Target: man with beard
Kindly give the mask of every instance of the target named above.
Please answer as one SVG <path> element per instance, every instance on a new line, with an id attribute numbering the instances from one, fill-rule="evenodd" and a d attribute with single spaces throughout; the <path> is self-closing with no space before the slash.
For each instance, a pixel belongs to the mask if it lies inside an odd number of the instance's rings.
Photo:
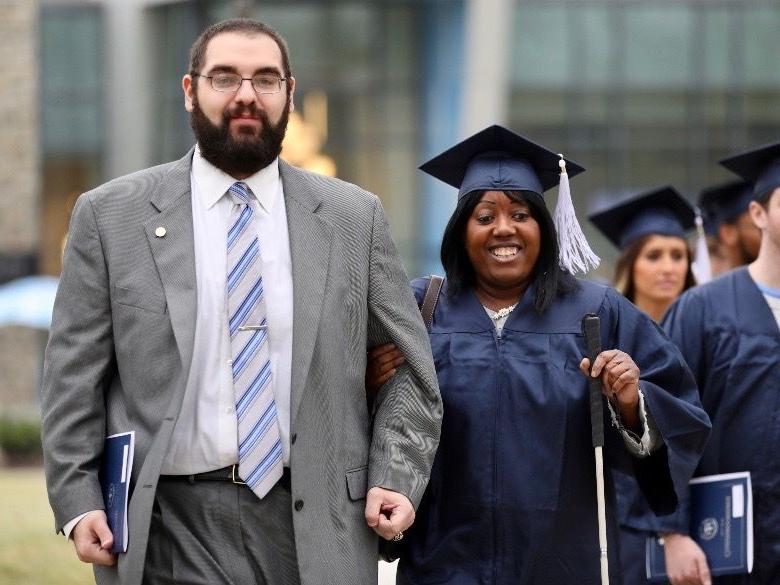
<path id="1" fill-rule="evenodd" d="M 749 204 L 753 197 L 753 186 L 748 182 L 737 180 L 717 185 L 703 190 L 699 197 L 699 206 L 703 214 L 711 260 L 713 277 L 733 269 L 751 263 L 756 259 L 760 247 L 761 235 L 751 218 L 748 210 Z"/>
<path id="2" fill-rule="evenodd" d="M 282 584 L 356 584 L 377 582 L 377 536 L 401 539 L 425 488 L 439 436 L 441 403 L 427 337 L 377 198 L 356 186 L 296 169 L 278 159 L 295 88 L 285 41 L 269 27 L 251 20 L 229 20 L 208 28 L 193 45 L 189 73 L 183 77 L 184 97 L 198 144 L 181 160 L 119 178 L 81 196 L 75 207 L 45 360 L 42 407 L 46 477 L 57 530 L 71 536 L 80 559 L 94 565 L 97 583 Z M 127 552 L 114 555 L 98 477 L 106 434 L 135 432 Z M 368 408 L 364 384 L 366 348 L 387 340 L 403 348 L 407 361 Z"/>

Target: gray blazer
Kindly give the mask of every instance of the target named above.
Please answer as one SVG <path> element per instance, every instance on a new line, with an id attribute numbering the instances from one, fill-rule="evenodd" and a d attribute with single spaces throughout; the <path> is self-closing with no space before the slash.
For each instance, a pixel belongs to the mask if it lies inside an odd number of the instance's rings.
<path id="1" fill-rule="evenodd" d="M 297 556 L 303 585 L 377 583 L 377 538 L 364 521 L 365 494 L 369 486 L 381 486 L 406 494 L 416 507 L 426 486 L 439 437 L 442 408 L 428 339 L 378 199 L 354 185 L 300 170 L 280 161 L 288 219 L 294 286 L 293 350 L 291 380 L 291 464 L 293 500 L 304 500 L 303 509 L 293 511 Z M 96 567 L 97 583 L 141 584 L 152 506 L 162 462 L 179 413 L 192 356 L 197 301 L 190 187 L 191 151 L 181 160 L 121 177 L 80 196 L 74 209 L 44 366 L 42 409 L 45 473 L 56 529 L 85 511 L 104 507 L 97 477 L 105 435 L 130 430 L 137 432 L 129 517 L 129 547 L 115 568 Z M 390 339 L 407 355 L 407 362 L 384 388 L 369 413 L 364 382 L 367 347 Z M 157 227 L 165 227 L 164 238 L 154 235 Z"/>

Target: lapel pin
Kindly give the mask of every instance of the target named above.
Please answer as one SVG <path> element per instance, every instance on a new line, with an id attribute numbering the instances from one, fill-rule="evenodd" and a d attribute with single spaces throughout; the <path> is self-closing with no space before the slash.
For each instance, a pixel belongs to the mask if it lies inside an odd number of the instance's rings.
<path id="1" fill-rule="evenodd" d="M 156 237 L 161 238 L 165 236 L 167 232 L 166 228 L 161 226 L 156 228 L 154 234 L 155 232 Z"/>

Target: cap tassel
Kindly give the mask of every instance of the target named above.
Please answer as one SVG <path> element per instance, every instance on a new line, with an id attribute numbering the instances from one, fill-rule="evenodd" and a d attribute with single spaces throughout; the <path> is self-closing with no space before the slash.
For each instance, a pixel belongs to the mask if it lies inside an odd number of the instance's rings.
<path id="1" fill-rule="evenodd" d="M 561 169 L 558 199 L 553 218 L 557 233 L 559 248 L 559 264 L 561 268 L 572 274 L 579 272 L 584 273 L 599 266 L 601 260 L 591 249 L 577 219 L 571 195 L 565 160 L 560 156 L 559 165 Z"/>
<path id="2" fill-rule="evenodd" d="M 696 212 L 695 221 L 697 236 L 695 251 L 695 259 L 691 266 L 691 269 L 696 279 L 697 284 L 703 284 L 712 280 L 712 275 L 711 262 L 708 249 L 706 235 L 704 230 L 702 214 L 697 207 Z"/>

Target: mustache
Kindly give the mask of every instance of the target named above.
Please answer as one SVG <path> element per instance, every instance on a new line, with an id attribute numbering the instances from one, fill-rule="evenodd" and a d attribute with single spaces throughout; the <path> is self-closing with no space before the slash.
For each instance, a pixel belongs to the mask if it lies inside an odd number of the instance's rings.
<path id="1" fill-rule="evenodd" d="M 228 121 L 232 118 L 248 116 L 255 119 L 260 119 L 265 124 L 268 119 L 267 115 L 264 111 L 259 109 L 253 102 L 249 104 L 241 104 L 225 110 L 223 113 L 223 121 Z"/>

